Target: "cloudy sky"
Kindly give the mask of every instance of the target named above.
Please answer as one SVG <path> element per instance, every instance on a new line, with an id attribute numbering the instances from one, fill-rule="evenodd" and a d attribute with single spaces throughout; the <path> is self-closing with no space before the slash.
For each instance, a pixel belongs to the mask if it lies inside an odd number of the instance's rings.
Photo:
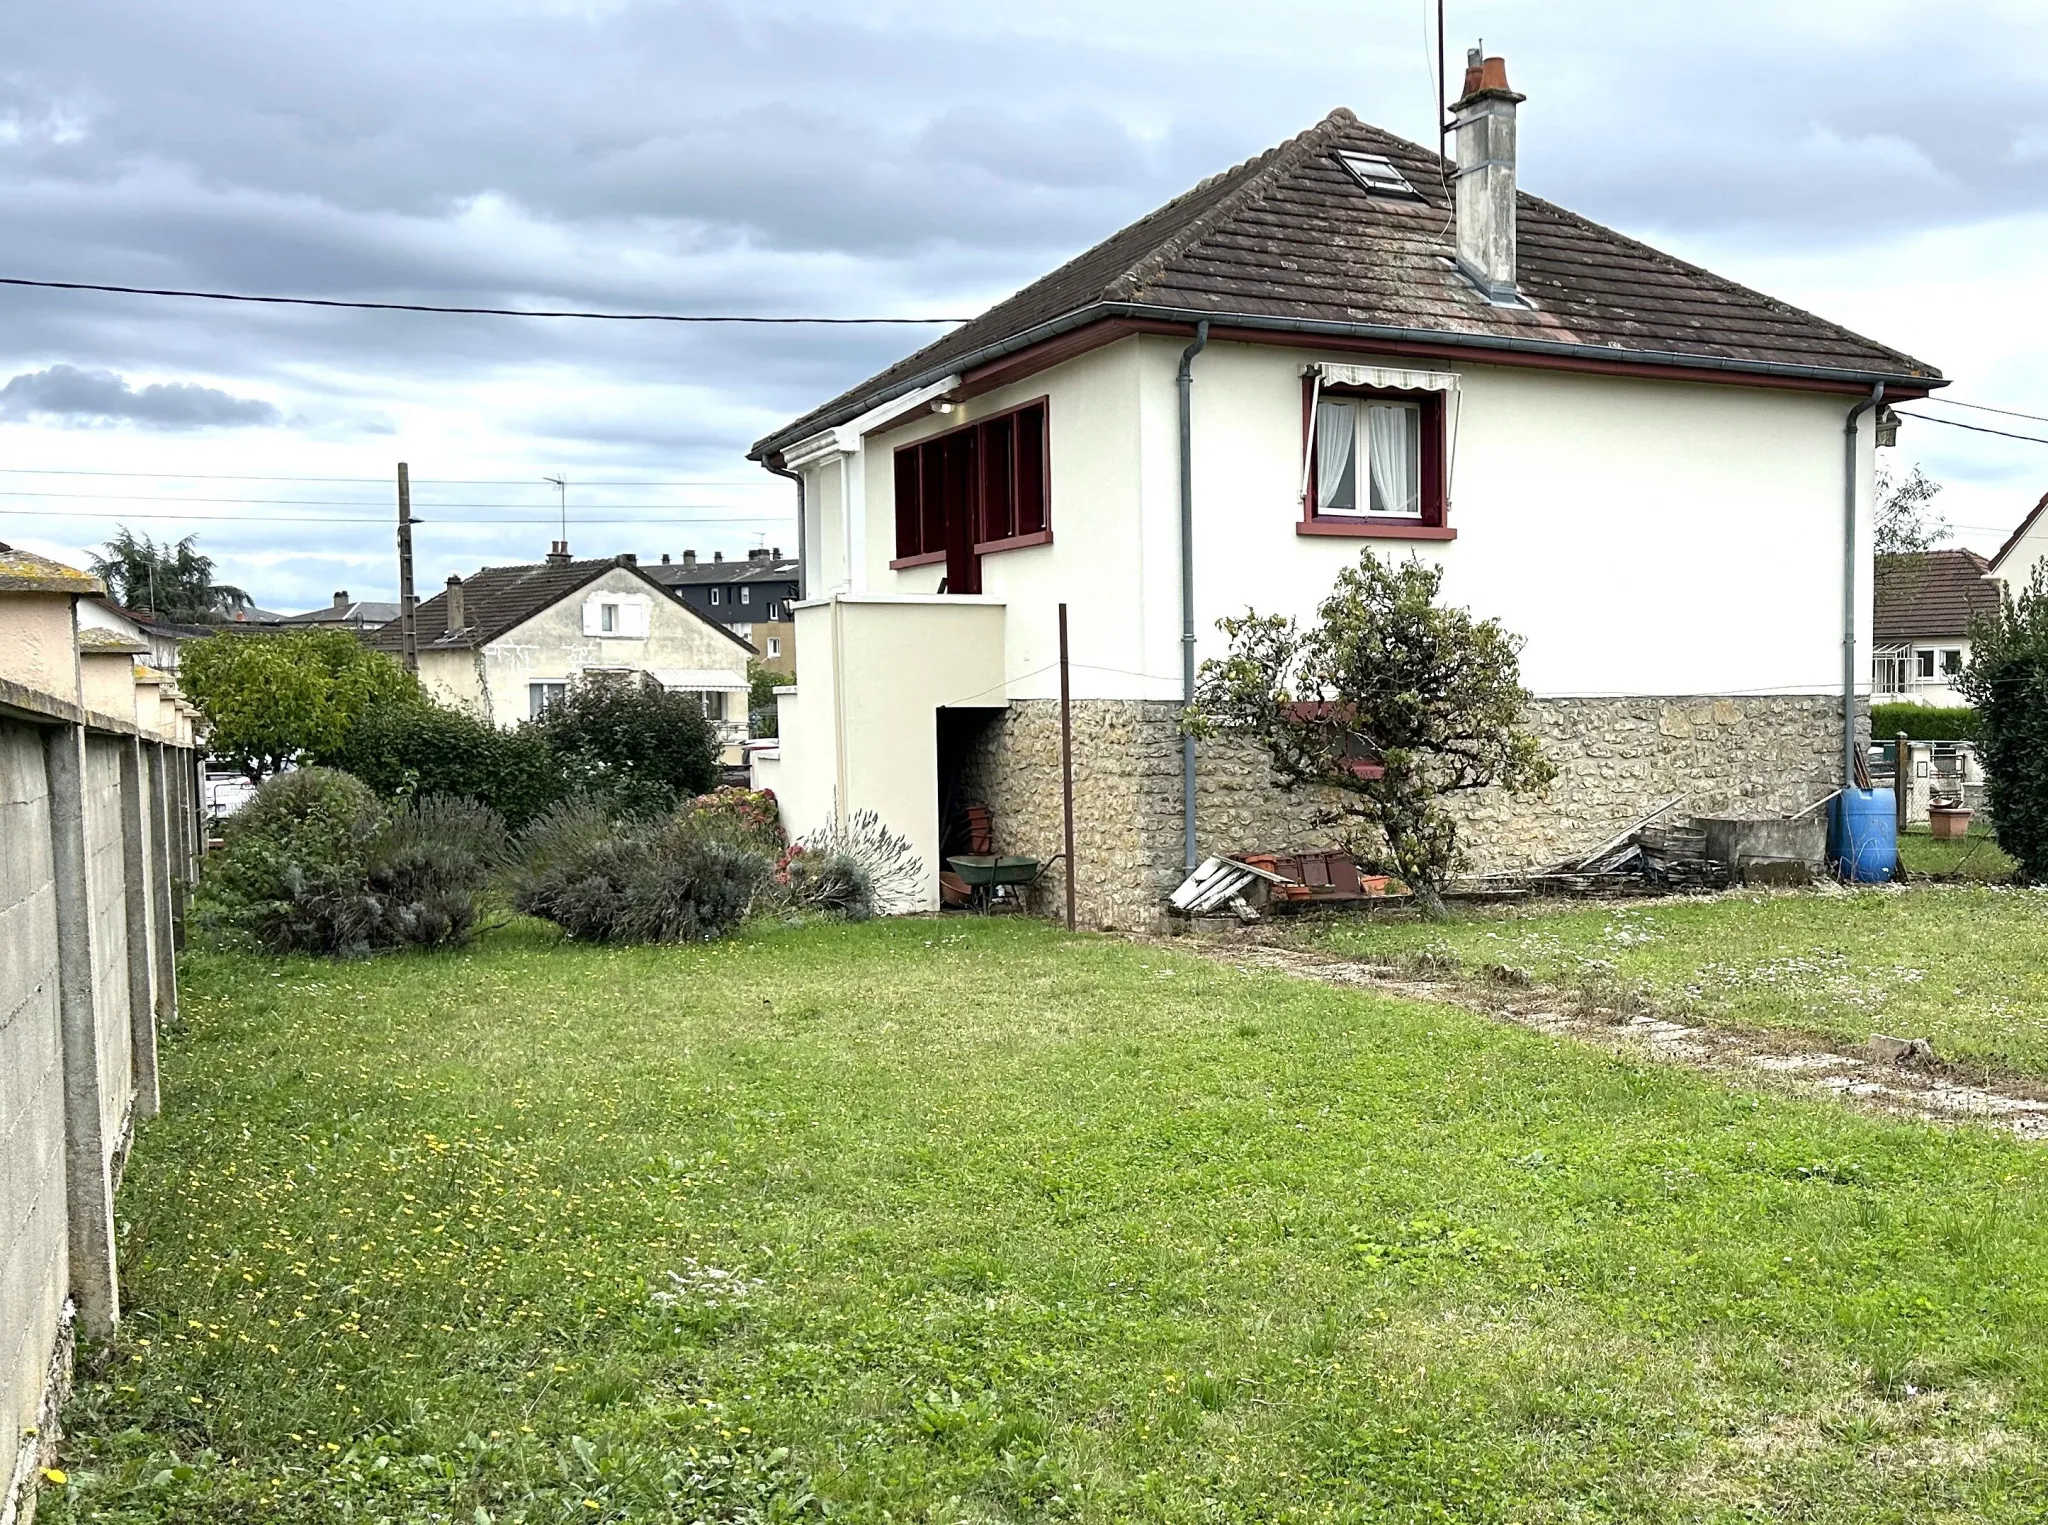
<path id="1" fill-rule="evenodd" d="M 353 0 L 70 0 L 0 8 L 0 276 L 398 301 L 704 313 L 943 316 L 970 313 L 1204 176 L 1305 128 L 1336 103 L 1419 140 L 1434 130 L 1427 0 L 1046 0 L 1006 7 L 686 0 Z M 751 439 L 922 342 L 920 329 L 722 328 L 321 311 L 0 288 L 0 538 L 76 560 L 121 523 L 163 538 L 195 533 L 229 579 L 275 610 L 394 593 L 390 475 L 408 460 L 418 487 L 420 579 L 538 556 L 553 533 L 553 474 L 565 475 L 577 554 L 792 547 L 791 489 L 743 461 Z M 1452 55 L 1483 34 L 1523 92 L 1524 187 L 1917 354 L 1956 377 L 1955 400 L 2048 416 L 2048 369 L 2038 362 L 2048 241 L 2048 8 L 2037 3 L 1729 0 L 1708 8 L 1613 0 L 1450 0 Z M 1914 422 L 1893 461 L 1937 476 L 1959 541 L 1990 551 L 2048 485 L 2048 446 Z M 1928 405 L 1921 413 L 2048 438 L 2048 422 Z"/>

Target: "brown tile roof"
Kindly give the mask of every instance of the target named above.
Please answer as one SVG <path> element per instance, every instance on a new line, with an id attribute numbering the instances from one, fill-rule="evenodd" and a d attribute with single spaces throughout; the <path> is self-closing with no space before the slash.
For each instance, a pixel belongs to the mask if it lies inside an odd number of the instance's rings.
<path id="1" fill-rule="evenodd" d="M 1902 559 L 1892 570 L 1879 569 L 1875 593 L 1874 638 L 1878 643 L 1966 637 L 1973 620 L 1994 610 L 2000 601 L 1997 585 L 1984 579 L 1991 563 L 1977 553 L 1964 549 L 1930 551 Z"/>
<path id="2" fill-rule="evenodd" d="M 416 637 L 419 650 L 482 647 L 571 595 L 607 572 L 621 567 L 634 573 L 666 599 L 749 652 L 753 648 L 722 625 L 683 604 L 636 565 L 613 558 L 484 568 L 463 581 L 464 612 L 468 628 L 451 633 L 448 629 L 446 589 L 419 604 L 416 611 Z M 396 651 L 401 647 L 399 619 L 395 618 L 365 633 L 363 639 L 374 647 Z"/>
<path id="3" fill-rule="evenodd" d="M 1531 195 L 1518 195 L 1519 280 L 1529 308 L 1494 307 L 1456 268 L 1446 160 L 1338 109 L 1308 132 L 1194 188 L 911 356 L 755 444 L 757 459 L 905 391 L 1099 317 L 1227 318 L 1241 325 L 1287 327 L 1501 349 L 1537 345 L 1557 353 L 1757 372 L 1939 382 L 1939 373 L 1910 356 L 1667 255 Z M 1399 165 L 1422 199 L 1369 195 L 1333 156 L 1346 149 L 1381 155 Z"/>

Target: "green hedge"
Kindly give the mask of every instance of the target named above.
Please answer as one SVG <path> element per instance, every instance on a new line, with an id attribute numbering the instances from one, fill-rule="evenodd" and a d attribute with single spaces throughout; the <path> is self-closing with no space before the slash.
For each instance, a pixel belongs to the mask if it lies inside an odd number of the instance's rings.
<path id="1" fill-rule="evenodd" d="M 1877 742 L 1890 742 L 1903 731 L 1913 741 L 1979 741 L 1983 738 L 1981 720 L 1977 709 L 1969 707 L 1940 707 L 1897 703 L 1872 705 L 1872 739 Z"/>
<path id="2" fill-rule="evenodd" d="M 474 799 L 490 807 L 514 830 L 521 829 L 563 798 L 572 784 L 546 739 L 526 726 L 509 732 L 466 712 L 427 703 L 382 706 L 361 717 L 342 745 L 319 761 L 357 776 L 382 798 L 408 793 Z"/>

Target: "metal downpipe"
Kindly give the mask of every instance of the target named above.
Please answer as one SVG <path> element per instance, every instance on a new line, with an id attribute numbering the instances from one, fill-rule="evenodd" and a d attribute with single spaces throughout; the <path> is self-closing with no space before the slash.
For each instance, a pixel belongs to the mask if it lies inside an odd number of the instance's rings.
<path id="1" fill-rule="evenodd" d="M 1192 460 L 1192 362 L 1208 344 L 1209 321 L 1198 321 L 1195 338 L 1182 353 L 1177 376 L 1179 414 L 1182 643 L 1183 708 L 1192 707 L 1195 696 L 1195 643 Z M 1196 738 L 1184 728 L 1182 744 L 1184 865 L 1190 875 L 1197 868 Z"/>
<path id="2" fill-rule="evenodd" d="M 1856 536 L 1859 465 L 1859 422 L 1864 414 L 1880 406 L 1886 393 L 1884 383 L 1874 385 L 1872 395 L 1849 410 L 1845 426 L 1845 477 L 1843 542 L 1843 669 L 1842 673 L 1843 789 L 1855 787 L 1857 647 Z"/>
<path id="3" fill-rule="evenodd" d="M 798 584 L 797 601 L 801 602 L 807 597 L 806 546 L 806 495 L 805 480 L 801 474 L 782 465 L 779 454 L 765 458 L 762 463 L 770 473 L 792 480 L 797 490 L 797 540 Z"/>

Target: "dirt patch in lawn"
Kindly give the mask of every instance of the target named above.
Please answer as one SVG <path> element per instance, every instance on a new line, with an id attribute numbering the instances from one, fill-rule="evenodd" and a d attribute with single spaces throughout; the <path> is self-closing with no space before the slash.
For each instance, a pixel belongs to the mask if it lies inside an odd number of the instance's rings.
<path id="1" fill-rule="evenodd" d="M 1869 1110 L 1934 1122 L 1974 1121 L 2000 1127 L 2030 1141 L 2048 1142 L 2048 1098 L 1951 1074 L 1938 1060 L 1914 1059 L 1899 1062 L 1818 1045 L 1801 1046 L 1796 1035 L 1682 1024 L 1643 1008 L 1640 996 L 1619 991 L 1612 1006 L 1599 1005 L 1598 996 L 1532 987 L 1525 973 L 1503 967 L 1490 979 L 1476 979 L 1449 962 L 1425 958 L 1398 965 L 1346 959 L 1293 947 L 1254 942 L 1212 942 L 1200 937 L 1180 937 L 1170 945 L 1234 967 L 1268 970 L 1336 986 L 1456 1005 L 1517 1025 L 1697 1069 L 1769 1079 L 1795 1091 L 1834 1096 Z"/>

